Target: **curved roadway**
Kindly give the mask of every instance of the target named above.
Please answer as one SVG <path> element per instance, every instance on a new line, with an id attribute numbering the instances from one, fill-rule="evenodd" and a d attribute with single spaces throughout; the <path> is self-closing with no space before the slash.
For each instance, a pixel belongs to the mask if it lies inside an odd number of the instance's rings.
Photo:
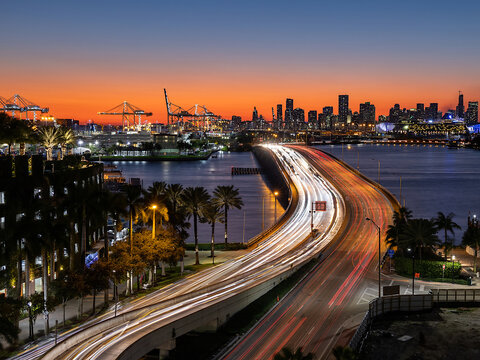
<path id="1" fill-rule="evenodd" d="M 307 159 L 312 166 L 341 193 L 346 205 L 346 213 L 344 226 L 330 246 L 323 261 L 300 283 L 232 349 L 223 357 L 228 360 L 255 359 L 270 359 L 285 346 L 295 349 L 302 347 L 304 353 L 312 352 L 316 359 L 333 358 L 331 351 L 336 344 L 346 345 L 368 308 L 368 294 L 376 296 L 378 283 L 378 234 L 376 228 L 370 223 L 365 221 L 365 216 L 373 219 L 382 229 L 386 229 L 392 216 L 394 204 L 377 188 L 354 172 L 319 150 L 296 146 L 290 146 Z"/>
<path id="2" fill-rule="evenodd" d="M 99 321 L 89 324 L 62 338 L 59 344 L 45 354 L 44 359 L 112 359 L 120 357 L 128 347 L 144 336 L 177 320 L 188 317 L 200 310 L 210 307 L 259 284 L 304 263 L 317 254 L 332 240 L 342 227 L 345 207 L 343 200 L 338 191 L 322 178 L 319 171 L 312 167 L 296 149 L 272 145 L 271 149 L 279 159 L 298 191 L 298 204 L 291 217 L 275 232 L 248 254 L 197 274 L 166 288 L 123 309 L 124 318 L 128 317 L 128 311 L 135 311 L 135 316 L 122 324 L 115 324 L 111 311 Z M 326 200 L 328 204 L 328 211 L 314 213 L 314 222 L 320 231 L 314 240 L 310 235 L 310 215 L 311 203 L 317 200 Z M 88 332 L 95 336 L 86 336 Z M 144 349 L 145 353 L 152 349 Z"/>

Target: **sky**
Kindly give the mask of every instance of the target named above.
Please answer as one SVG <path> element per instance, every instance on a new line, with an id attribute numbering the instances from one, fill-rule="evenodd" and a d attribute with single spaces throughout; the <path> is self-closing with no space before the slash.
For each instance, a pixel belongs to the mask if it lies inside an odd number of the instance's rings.
<path id="1" fill-rule="evenodd" d="M 7 98 L 17 93 L 37 104 L 50 108 L 50 114 L 56 117 L 108 123 L 118 122 L 119 118 L 96 115 L 127 100 L 145 111 L 153 112 L 152 122 L 166 122 L 166 110 L 163 89 L 167 89 L 170 101 L 185 108 L 198 104 L 226 118 L 236 114 L 249 121 L 254 105 L 267 120 L 271 120 L 271 107 L 293 97 L 295 107 L 319 111 L 330 104 L 337 113 L 338 94 L 350 94 L 350 109 L 357 112 L 359 103 L 369 101 L 376 105 L 377 115 L 386 113 L 395 102 L 406 108 L 414 108 L 417 102 L 438 102 L 442 111 L 455 107 L 460 89 L 464 92 L 465 102 L 480 100 L 480 24 L 478 20 L 480 1 L 411 0 L 275 1 L 208 1 L 101 0 L 59 1 L 18 0 L 2 3 L 0 27 L 0 96 Z"/>

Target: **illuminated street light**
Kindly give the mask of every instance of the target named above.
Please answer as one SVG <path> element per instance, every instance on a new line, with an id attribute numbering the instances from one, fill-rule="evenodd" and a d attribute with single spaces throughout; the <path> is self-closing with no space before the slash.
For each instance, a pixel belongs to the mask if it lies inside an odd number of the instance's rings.
<path id="1" fill-rule="evenodd" d="M 277 220 L 277 196 L 279 195 L 278 191 L 275 191 L 274 194 L 275 200 L 274 209 L 274 213 L 275 223 Z"/>
<path id="2" fill-rule="evenodd" d="M 155 237 L 155 211 L 157 208 L 157 204 L 156 206 L 155 204 L 151 206 L 152 211 L 153 215 L 153 220 L 152 225 L 153 223 L 152 230 L 152 239 L 156 238 Z"/>
<path id="3" fill-rule="evenodd" d="M 369 221 L 377 228 L 378 232 L 378 296 L 380 299 L 381 295 L 381 230 L 379 226 L 371 219 L 367 217 L 366 216 L 365 220 Z"/>

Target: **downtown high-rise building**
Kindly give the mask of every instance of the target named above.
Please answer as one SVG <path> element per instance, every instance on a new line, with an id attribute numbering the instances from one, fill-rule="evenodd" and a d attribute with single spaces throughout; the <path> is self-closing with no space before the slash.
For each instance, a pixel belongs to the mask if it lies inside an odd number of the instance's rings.
<path id="1" fill-rule="evenodd" d="M 345 124 L 348 122 L 347 121 L 349 113 L 349 95 L 339 95 L 338 106 L 338 121 Z"/>
<path id="2" fill-rule="evenodd" d="M 425 119 L 425 107 L 424 103 L 417 103 L 416 106 L 416 110 L 415 117 L 417 121 L 424 121 Z"/>
<path id="3" fill-rule="evenodd" d="M 359 115 L 359 121 L 366 124 L 373 124 L 375 121 L 375 106 L 369 102 L 365 102 L 360 104 Z"/>
<path id="4" fill-rule="evenodd" d="M 437 120 L 441 118 L 441 113 L 438 112 L 438 103 L 430 103 L 429 108 L 428 106 L 425 110 L 425 120 L 433 120 L 431 121 Z"/>
<path id="5" fill-rule="evenodd" d="M 478 124 L 478 102 L 469 101 L 468 103 L 468 107 L 465 114 L 465 124 L 470 126 Z"/>
<path id="6" fill-rule="evenodd" d="M 277 104 L 277 122 L 281 127 L 283 120 L 283 108 L 282 104 Z"/>
<path id="7" fill-rule="evenodd" d="M 285 115 L 284 120 L 285 124 L 285 128 L 290 129 L 294 128 L 293 127 L 293 99 L 287 98 L 286 101 Z"/>
<path id="8" fill-rule="evenodd" d="M 308 128 L 313 129 L 318 129 L 317 116 L 317 111 L 315 110 L 310 110 L 308 113 Z"/>
<path id="9" fill-rule="evenodd" d="M 464 105 L 464 97 L 462 93 L 460 92 L 459 91 L 458 105 L 457 105 L 455 114 L 457 118 L 462 119 L 464 118 L 465 114 L 464 115 L 465 110 Z"/>

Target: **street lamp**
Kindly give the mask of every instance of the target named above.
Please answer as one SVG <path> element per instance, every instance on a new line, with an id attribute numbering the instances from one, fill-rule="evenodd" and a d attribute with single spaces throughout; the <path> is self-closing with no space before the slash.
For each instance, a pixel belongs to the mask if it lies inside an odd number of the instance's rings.
<path id="1" fill-rule="evenodd" d="M 415 250 L 411 251 L 413 250 L 409 248 L 407 248 L 407 252 L 412 252 L 412 295 L 414 295 L 415 283 Z"/>
<path id="2" fill-rule="evenodd" d="M 151 207 L 153 215 L 153 219 L 152 234 L 152 241 L 155 237 L 155 211 L 157 207 L 157 205 L 152 205 Z"/>
<path id="3" fill-rule="evenodd" d="M 455 255 L 452 255 L 452 263 L 453 261 L 452 268 L 452 284 L 454 281 L 454 274 L 455 258 L 456 258 Z"/>
<path id="4" fill-rule="evenodd" d="M 111 271 L 113 272 L 114 284 L 114 289 L 115 307 L 115 312 L 114 310 L 115 318 L 117 315 L 117 311 L 118 295 L 118 291 L 116 281 L 116 270 L 114 269 Z"/>
<path id="5" fill-rule="evenodd" d="M 33 302 L 29 301 L 27 303 L 28 308 L 29 322 L 29 337 L 33 342 L 34 338 L 33 326 L 32 313 L 32 303 Z"/>
<path id="6" fill-rule="evenodd" d="M 380 299 L 381 295 L 381 230 L 379 226 L 371 219 L 367 217 L 365 219 L 366 221 L 370 221 L 377 229 L 378 233 L 378 296 Z"/>
<path id="7" fill-rule="evenodd" d="M 279 195 L 278 191 L 275 191 L 274 194 L 275 200 L 274 207 L 274 211 L 275 223 L 277 220 L 277 210 L 276 212 L 277 206 L 277 196 Z"/>

